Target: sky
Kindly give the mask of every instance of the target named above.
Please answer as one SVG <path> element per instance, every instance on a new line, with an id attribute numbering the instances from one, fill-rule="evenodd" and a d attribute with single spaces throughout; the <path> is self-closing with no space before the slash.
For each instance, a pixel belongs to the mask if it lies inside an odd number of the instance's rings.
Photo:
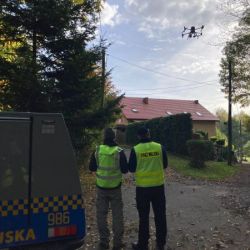
<path id="1" fill-rule="evenodd" d="M 227 109 L 227 100 L 221 90 L 219 82 L 220 61 L 222 56 L 222 50 L 226 40 L 230 38 L 231 32 L 237 24 L 237 19 L 228 13 L 233 9 L 240 12 L 242 7 L 223 4 L 228 0 L 153 0 L 106 0 L 100 18 L 98 36 L 107 40 L 110 45 L 107 51 L 107 69 L 111 71 L 112 82 L 119 91 L 129 97 L 141 97 L 175 99 L 196 100 L 213 113 L 219 108 Z M 181 34 L 184 26 L 189 27 L 193 26 L 197 28 L 204 24 L 203 35 L 198 38 L 187 39 L 187 37 L 182 38 Z M 241 112 L 240 105 L 233 105 L 233 114 Z M 250 108 L 243 110 L 250 114 Z"/>

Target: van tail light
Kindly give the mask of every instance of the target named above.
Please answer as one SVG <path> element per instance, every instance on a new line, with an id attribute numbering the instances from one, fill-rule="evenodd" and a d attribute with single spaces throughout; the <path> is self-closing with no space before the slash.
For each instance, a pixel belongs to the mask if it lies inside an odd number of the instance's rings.
<path id="1" fill-rule="evenodd" d="M 57 227 L 49 228 L 48 231 L 48 237 L 51 238 L 56 237 L 60 237 L 73 236 L 77 234 L 77 226 L 75 225 L 72 225 L 68 226 Z"/>

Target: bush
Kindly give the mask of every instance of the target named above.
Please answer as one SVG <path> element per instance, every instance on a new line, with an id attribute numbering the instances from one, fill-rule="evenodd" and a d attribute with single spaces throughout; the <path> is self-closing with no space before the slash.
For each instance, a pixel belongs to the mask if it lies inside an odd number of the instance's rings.
<path id="1" fill-rule="evenodd" d="M 213 144 L 211 141 L 205 140 L 191 140 L 187 141 L 187 146 L 188 152 L 191 158 L 190 163 L 191 167 L 197 168 L 201 168 L 205 167 L 205 161 L 210 159 L 213 154 Z"/>
<path id="2" fill-rule="evenodd" d="M 139 127 L 144 126 L 150 129 L 151 136 L 153 140 L 160 143 L 165 146 L 168 151 L 179 154 L 187 154 L 186 141 L 192 139 L 192 122 L 190 114 L 179 114 L 173 115 L 167 117 L 157 118 L 148 121 L 142 122 L 135 122 L 127 126 L 126 135 L 126 141 L 128 145 L 134 145 L 138 143 L 137 131 Z"/>
<path id="3" fill-rule="evenodd" d="M 135 123 L 128 124 L 126 131 L 126 144 L 131 145 L 131 146 L 136 145 L 139 141 L 139 139 L 137 135 L 137 131 L 140 126 L 144 126 L 146 124 L 143 122 L 133 122 Z M 151 133 L 151 138 L 152 136 L 152 131 Z"/>
<path id="4" fill-rule="evenodd" d="M 207 140 L 206 140 L 208 144 L 207 154 L 206 156 L 206 160 L 215 160 L 215 149 L 214 145 L 211 141 Z"/>
<path id="5" fill-rule="evenodd" d="M 250 141 L 248 141 L 243 147 L 243 151 L 244 155 L 249 156 L 250 156 Z"/>
<path id="6" fill-rule="evenodd" d="M 200 130 L 196 131 L 195 130 L 195 134 L 199 134 L 200 135 L 200 139 L 208 140 L 208 133 L 204 131 Z"/>
<path id="7" fill-rule="evenodd" d="M 224 139 L 225 141 L 225 145 L 229 144 L 228 143 L 228 141 L 227 137 L 220 129 L 216 128 L 216 138 L 217 140 Z"/>
<path id="8" fill-rule="evenodd" d="M 212 136 L 211 138 L 210 136 L 210 142 L 211 140 L 214 144 L 217 140 L 217 137 L 216 136 Z"/>
<path id="9" fill-rule="evenodd" d="M 192 139 L 194 140 L 198 140 L 202 139 L 201 136 L 201 134 L 200 133 L 196 133 L 196 132 L 192 134 Z"/>
<path id="10" fill-rule="evenodd" d="M 216 142 L 216 144 L 220 146 L 224 146 L 225 144 L 225 139 L 218 139 Z"/>
<path id="11" fill-rule="evenodd" d="M 225 147 L 221 147 L 222 150 L 221 157 L 218 161 L 223 161 L 228 160 L 228 148 L 226 145 Z M 237 161 L 237 159 L 236 154 L 234 150 L 231 151 L 232 157 L 232 162 L 236 163 Z"/>

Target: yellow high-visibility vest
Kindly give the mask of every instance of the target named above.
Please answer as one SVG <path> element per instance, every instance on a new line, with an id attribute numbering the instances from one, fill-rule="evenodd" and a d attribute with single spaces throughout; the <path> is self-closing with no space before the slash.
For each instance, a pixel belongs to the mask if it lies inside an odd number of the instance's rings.
<path id="1" fill-rule="evenodd" d="M 120 162 L 119 153 L 122 149 L 117 146 L 112 146 L 112 147 L 105 145 L 101 145 L 97 147 L 95 154 L 96 159 L 98 167 L 97 169 L 96 176 L 96 180 L 97 186 L 104 188 L 114 188 L 119 186 L 122 181 L 122 174 L 120 170 Z"/>
<path id="2" fill-rule="evenodd" d="M 141 187 L 150 187 L 159 186 L 164 184 L 164 179 L 163 160 L 162 149 L 161 144 L 153 142 L 149 142 L 147 143 L 140 143 L 134 147 L 135 152 L 137 161 L 136 171 L 135 174 L 136 186 Z"/>

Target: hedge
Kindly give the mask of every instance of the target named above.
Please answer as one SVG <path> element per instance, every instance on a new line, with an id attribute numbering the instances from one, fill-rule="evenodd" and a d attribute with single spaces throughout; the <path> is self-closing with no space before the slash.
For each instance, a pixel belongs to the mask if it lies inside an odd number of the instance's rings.
<path id="1" fill-rule="evenodd" d="M 190 114 L 179 114 L 170 116 L 167 117 L 157 118 L 143 122 L 135 122 L 128 125 L 126 131 L 126 143 L 129 145 L 133 145 L 138 144 L 139 140 L 137 136 L 137 131 L 139 127 L 144 126 L 150 129 L 151 138 L 155 141 L 160 143 L 165 146 L 167 150 L 173 153 L 182 154 L 187 154 L 186 142 L 192 138 L 192 122 Z"/>

